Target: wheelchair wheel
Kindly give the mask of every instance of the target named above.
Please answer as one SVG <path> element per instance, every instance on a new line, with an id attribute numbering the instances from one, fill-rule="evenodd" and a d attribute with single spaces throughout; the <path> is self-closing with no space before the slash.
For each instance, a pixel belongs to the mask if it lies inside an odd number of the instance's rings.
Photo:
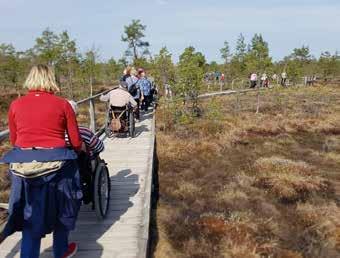
<path id="1" fill-rule="evenodd" d="M 97 168 L 95 176 L 94 185 L 94 201 L 95 211 L 98 219 L 100 220 L 105 219 L 108 213 L 109 209 L 110 196 L 111 184 L 108 170 L 104 162 L 100 161 Z"/>
<path id="2" fill-rule="evenodd" d="M 133 111 L 130 111 L 129 114 L 129 134 L 131 138 L 134 138 L 135 136 L 135 122 L 134 115 Z"/>

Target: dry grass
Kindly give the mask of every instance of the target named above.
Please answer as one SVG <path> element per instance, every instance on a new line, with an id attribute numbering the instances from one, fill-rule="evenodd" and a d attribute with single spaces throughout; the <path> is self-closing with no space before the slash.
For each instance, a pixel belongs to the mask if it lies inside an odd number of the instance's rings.
<path id="1" fill-rule="evenodd" d="M 335 203 L 331 203 L 319 205 L 311 202 L 297 204 L 296 212 L 297 216 L 296 220 L 299 231 L 297 237 L 300 245 L 306 255 L 310 257 L 339 257 L 340 243 L 340 208 Z"/>
<path id="2" fill-rule="evenodd" d="M 261 94 L 260 114 L 255 115 L 256 105 L 256 95 L 251 94 L 218 98 L 203 103 L 203 115 L 197 119 L 178 119 L 174 114 L 177 107 L 162 105 L 158 111 L 157 118 L 157 145 L 159 164 L 160 198 L 157 211 L 158 242 L 156 243 L 154 257 L 222 257 L 245 258 L 249 257 L 312 258 L 331 258 L 340 257 L 339 217 L 339 193 L 335 183 L 340 181 L 340 93 L 336 87 L 315 87 L 296 89 L 274 90 Z"/>
<path id="3" fill-rule="evenodd" d="M 0 164 L 0 202 L 8 202 L 10 184 L 7 171 L 8 171 L 8 166 L 3 164 Z M 0 156 L 2 156 L 2 154 L 10 148 L 10 145 L 8 141 L 2 141 L 4 142 L 0 142 Z"/>
<path id="4" fill-rule="evenodd" d="M 326 194 L 332 191 L 330 184 L 326 179 L 316 175 L 315 169 L 304 162 L 299 162 L 276 157 L 272 157 L 270 158 L 261 158 L 255 162 L 254 167 L 257 173 L 255 185 L 260 188 L 266 189 L 280 200 L 290 202 L 295 202 L 301 200 L 306 200 L 311 194 Z"/>

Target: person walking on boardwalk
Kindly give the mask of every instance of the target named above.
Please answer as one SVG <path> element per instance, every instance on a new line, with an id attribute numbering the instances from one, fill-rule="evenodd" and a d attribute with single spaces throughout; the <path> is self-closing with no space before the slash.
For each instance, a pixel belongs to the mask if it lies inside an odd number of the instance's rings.
<path id="1" fill-rule="evenodd" d="M 261 87 L 268 87 L 269 82 L 268 77 L 266 73 L 263 73 L 261 77 L 261 85 L 260 83 Z"/>
<path id="2" fill-rule="evenodd" d="M 252 73 L 250 76 L 250 88 L 255 88 L 257 84 L 257 75 L 256 73 Z"/>
<path id="3" fill-rule="evenodd" d="M 169 82 L 167 82 L 164 84 L 164 88 L 165 92 L 164 94 L 167 99 L 171 99 L 171 101 L 173 96 L 172 89 L 172 88 Z"/>
<path id="4" fill-rule="evenodd" d="M 147 111 L 152 101 L 152 96 L 151 91 L 152 85 L 150 81 L 146 76 L 145 71 L 141 69 L 142 70 L 139 70 L 139 78 L 138 84 L 140 88 L 143 95 L 142 105 L 141 106 L 142 110 Z"/>
<path id="5" fill-rule="evenodd" d="M 135 68 L 131 68 L 130 72 L 130 76 L 126 78 L 125 82 L 127 83 L 127 87 L 128 91 L 133 97 L 135 101 L 137 104 L 135 109 L 135 113 L 136 119 L 140 119 L 140 104 L 144 97 L 142 92 L 140 88 L 138 83 L 140 78 L 138 77 L 137 76 L 137 72 Z"/>
<path id="6" fill-rule="evenodd" d="M 53 231 L 53 252 L 55 258 L 67 258 L 75 254 L 77 250 L 77 244 L 68 242 L 69 232 L 74 229 L 81 202 L 82 196 L 76 151 L 80 151 L 83 144 L 79 132 L 75 114 L 67 100 L 53 95 L 60 90 L 56 83 L 53 71 L 45 65 L 36 65 L 31 70 L 23 86 L 29 90 L 26 95 L 13 101 L 10 106 L 8 116 L 10 139 L 13 149 L 4 155 L 1 162 L 10 164 L 11 190 L 9 204 L 9 215 L 7 223 L 1 235 L 0 242 L 16 231 L 22 231 L 21 252 L 21 258 L 39 258 L 41 239 Z M 66 148 L 65 131 L 67 131 L 73 149 Z"/>
<path id="7" fill-rule="evenodd" d="M 281 86 L 286 87 L 287 74 L 286 71 L 283 71 L 281 75 Z"/>
<path id="8" fill-rule="evenodd" d="M 272 76 L 272 81 L 274 85 L 274 82 L 277 86 L 278 84 L 278 77 L 276 73 L 275 72 Z"/>

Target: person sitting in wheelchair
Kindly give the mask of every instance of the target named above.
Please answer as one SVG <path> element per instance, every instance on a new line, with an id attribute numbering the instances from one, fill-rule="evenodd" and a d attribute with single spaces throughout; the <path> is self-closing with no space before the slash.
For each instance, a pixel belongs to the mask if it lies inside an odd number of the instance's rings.
<path id="1" fill-rule="evenodd" d="M 79 132 L 84 144 L 83 150 L 78 155 L 78 164 L 80 172 L 82 184 L 83 196 L 83 201 L 86 205 L 92 201 L 91 185 L 93 178 L 93 171 L 95 168 L 99 155 L 104 149 L 104 145 L 103 141 L 98 138 L 89 128 L 82 126 L 78 126 Z M 74 111 L 76 116 L 78 115 L 78 107 L 76 102 L 72 100 L 68 101 L 72 107 Z M 69 143 L 68 134 L 65 134 L 65 140 L 68 145 Z"/>
<path id="2" fill-rule="evenodd" d="M 125 122 L 127 119 L 127 112 L 125 112 L 129 107 L 133 108 L 137 107 L 137 103 L 131 94 L 129 93 L 128 88 L 128 84 L 124 81 L 120 81 L 120 83 L 119 87 L 115 89 L 104 95 L 101 95 L 100 98 L 101 101 L 109 101 L 110 107 L 114 116 L 114 119 L 119 119 L 121 123 L 121 131 L 123 132 L 127 130 Z"/>
<path id="3" fill-rule="evenodd" d="M 85 145 L 85 148 L 88 155 L 91 160 L 95 159 L 104 149 L 104 144 L 89 128 L 82 126 L 78 126 L 79 132 L 82 139 Z M 74 111 L 76 116 L 78 115 L 78 107 L 76 102 L 72 100 L 68 101 L 72 107 Z M 68 144 L 68 136 L 66 133 L 66 141 Z"/>

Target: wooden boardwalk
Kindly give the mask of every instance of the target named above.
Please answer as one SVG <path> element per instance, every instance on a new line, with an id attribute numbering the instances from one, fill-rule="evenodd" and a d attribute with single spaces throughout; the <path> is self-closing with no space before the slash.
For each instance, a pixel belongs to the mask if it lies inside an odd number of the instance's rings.
<path id="1" fill-rule="evenodd" d="M 149 113 L 142 116 L 142 121 L 136 124 L 136 138 L 120 138 L 104 139 L 105 149 L 101 156 L 108 164 L 112 184 L 111 195 L 110 212 L 106 220 L 100 221 L 96 220 L 95 212 L 86 206 L 82 207 L 77 224 L 76 231 L 71 233 L 70 241 L 76 241 L 79 245 L 79 251 L 75 257 L 84 258 L 95 258 L 99 257 L 112 258 L 135 258 L 145 257 L 147 252 L 149 226 L 150 204 L 154 142 L 155 138 L 153 113 Z M 21 233 L 17 233 L 9 238 L 1 245 L 0 254 L 1 258 L 19 257 Z M 53 257 L 51 250 L 52 242 L 51 234 L 42 241 L 41 253 L 41 257 Z"/>

